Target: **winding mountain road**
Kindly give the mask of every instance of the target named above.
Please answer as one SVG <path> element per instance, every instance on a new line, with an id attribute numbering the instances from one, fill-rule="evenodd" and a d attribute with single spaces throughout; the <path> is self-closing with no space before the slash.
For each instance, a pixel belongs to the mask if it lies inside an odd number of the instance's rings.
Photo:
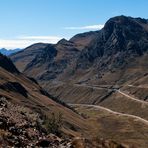
<path id="1" fill-rule="evenodd" d="M 109 90 L 114 90 L 106 87 L 97 86 L 99 85 L 94 86 L 86 84 L 74 84 L 74 86 L 83 87 L 85 87 L 95 89 L 100 89 L 98 90 L 102 89 Z"/>
<path id="2" fill-rule="evenodd" d="M 87 107 L 91 107 L 95 108 L 99 110 L 103 110 L 111 113 L 114 114 L 121 116 L 129 117 L 134 118 L 135 121 L 139 120 L 143 122 L 148 125 L 148 120 L 142 118 L 134 115 L 122 113 L 116 112 L 110 109 L 97 105 L 82 104 L 81 104 L 68 104 L 71 106 L 78 106 Z"/>
<path id="3" fill-rule="evenodd" d="M 117 89 L 117 92 L 133 100 L 144 104 L 148 104 L 148 102 L 137 99 L 123 92 L 119 89 L 118 91 Z"/>
<path id="4" fill-rule="evenodd" d="M 121 94 L 122 95 L 123 95 L 128 98 L 137 102 L 144 104 L 148 104 L 148 102 L 144 101 L 129 95 L 117 88 L 107 88 L 109 85 L 106 85 L 106 88 L 104 84 L 103 86 L 99 85 L 101 86 L 97 85 L 93 86 L 94 85 L 82 84 L 74 84 L 75 86 L 84 87 L 95 89 L 100 89 L 98 90 L 103 89 L 113 91 Z"/>

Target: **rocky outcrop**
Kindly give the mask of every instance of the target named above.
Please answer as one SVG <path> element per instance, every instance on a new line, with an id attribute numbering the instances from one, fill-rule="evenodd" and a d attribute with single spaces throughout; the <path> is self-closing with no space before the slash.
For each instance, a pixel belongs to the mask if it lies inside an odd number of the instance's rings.
<path id="1" fill-rule="evenodd" d="M 81 137 L 69 138 L 63 138 L 51 133 L 48 133 L 47 129 L 43 126 L 44 121 L 43 120 L 39 114 L 34 112 L 28 108 L 23 106 L 17 105 L 12 103 L 2 96 L 0 99 L 0 147 L 43 147 L 64 148 L 77 148 L 81 147 L 84 148 L 97 147 L 104 148 L 104 147 L 108 148 L 112 148 L 112 147 L 116 148 L 120 147 L 121 148 L 128 148 L 126 145 L 117 143 L 117 142 L 111 140 L 99 139 L 92 139 L 94 140 L 86 139 Z"/>
<path id="2" fill-rule="evenodd" d="M 103 68 L 111 66 L 113 68 L 119 68 L 127 64 L 129 58 L 131 57 L 138 56 L 142 56 L 147 50 L 148 52 L 148 32 L 147 28 L 148 24 L 148 21 L 143 19 L 138 18 L 134 18 L 122 16 L 118 16 L 120 17 L 115 17 L 108 20 L 105 25 L 103 29 L 98 33 L 96 38 L 83 50 L 82 51 L 77 64 L 79 69 L 80 68 L 87 68 L 91 66 L 92 66 L 92 64 L 98 65 L 99 69 L 103 67 Z"/>

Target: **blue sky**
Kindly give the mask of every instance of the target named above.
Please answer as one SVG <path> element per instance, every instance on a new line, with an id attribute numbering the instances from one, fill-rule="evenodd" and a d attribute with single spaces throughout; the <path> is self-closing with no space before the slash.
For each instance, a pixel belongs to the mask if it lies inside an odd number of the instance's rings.
<path id="1" fill-rule="evenodd" d="M 23 48 L 33 43 L 38 42 L 49 42 L 53 43 L 57 42 L 60 38 L 66 38 L 68 39 L 74 35 L 79 33 L 92 30 L 96 30 L 100 29 L 109 18 L 115 16 L 120 15 L 124 15 L 136 17 L 148 18 L 147 8 L 148 4 L 148 0 L 0 0 L 0 48 L 4 47 L 9 49 L 18 48 L 18 47 Z"/>

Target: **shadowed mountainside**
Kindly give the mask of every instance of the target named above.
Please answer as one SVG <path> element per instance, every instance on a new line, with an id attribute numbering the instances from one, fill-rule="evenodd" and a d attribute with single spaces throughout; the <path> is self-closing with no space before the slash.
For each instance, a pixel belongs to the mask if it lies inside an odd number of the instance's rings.
<path id="1" fill-rule="evenodd" d="M 97 136 L 98 131 L 93 127 L 94 125 L 89 119 L 85 118 L 78 114 L 73 111 L 61 102 L 61 103 L 42 89 L 35 80 L 27 78 L 27 77 L 20 73 L 18 71 L 9 59 L 2 55 L 0 55 L 0 118 L 0 146 L 4 147 L 11 146 L 21 147 L 24 146 L 29 146 L 50 147 L 48 146 L 65 148 L 72 147 L 95 147 L 99 146 L 109 148 L 113 146 L 116 148 L 119 147 L 124 148 L 128 147 L 125 145 L 133 145 L 134 143 L 131 138 L 131 142 L 126 142 L 126 137 L 117 139 L 115 138 L 110 139 L 100 136 L 102 135 Z M 7 67 L 12 65 L 12 69 L 7 70 Z M 146 145 L 141 141 L 140 139 L 141 145 Z M 56 136 L 60 136 L 60 138 Z M 125 144 L 121 143 L 127 143 Z"/>
<path id="2" fill-rule="evenodd" d="M 68 134 L 71 135 L 79 134 L 78 130 L 82 128 L 84 128 L 84 132 L 89 127 L 83 118 L 74 112 L 70 109 L 55 101 L 57 99 L 51 96 L 47 93 L 36 83 L 22 74 L 18 72 L 14 65 L 13 65 L 11 61 L 4 56 L 0 55 L 0 93 L 0 97 L 4 97 L 9 100 L 13 103 L 24 106 L 29 108 L 33 111 L 38 113 L 42 116 L 46 115 L 48 118 L 53 112 L 59 114 L 60 113 L 62 114 L 64 119 L 63 124 L 64 122 L 62 129 L 63 132 Z M 11 63 L 12 65 L 12 72 L 10 68 L 8 72 L 6 67 L 11 66 Z M 75 127 L 76 131 L 71 129 L 71 127 Z M 3 66 L 1 66 L 1 65 L 5 65 Z"/>

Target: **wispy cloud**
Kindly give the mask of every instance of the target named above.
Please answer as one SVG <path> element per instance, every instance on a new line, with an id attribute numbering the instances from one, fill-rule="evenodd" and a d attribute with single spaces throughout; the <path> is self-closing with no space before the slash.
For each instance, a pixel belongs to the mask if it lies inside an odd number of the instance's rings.
<path id="1" fill-rule="evenodd" d="M 23 39 L 27 40 L 25 39 L 30 40 L 45 40 L 56 41 L 60 39 L 61 39 L 61 37 L 55 36 L 20 36 L 19 39 Z"/>
<path id="2" fill-rule="evenodd" d="M 21 37 L 17 37 L 14 39 L 0 39 L 0 48 L 14 49 L 17 48 L 24 48 L 32 44 L 40 42 L 47 43 L 56 43 L 63 37 L 53 36 L 19 36 Z"/>
<path id="3" fill-rule="evenodd" d="M 101 24 L 97 25 L 92 25 L 88 26 L 74 27 L 66 27 L 63 29 L 72 30 L 99 30 L 103 28 L 105 26 Z"/>

